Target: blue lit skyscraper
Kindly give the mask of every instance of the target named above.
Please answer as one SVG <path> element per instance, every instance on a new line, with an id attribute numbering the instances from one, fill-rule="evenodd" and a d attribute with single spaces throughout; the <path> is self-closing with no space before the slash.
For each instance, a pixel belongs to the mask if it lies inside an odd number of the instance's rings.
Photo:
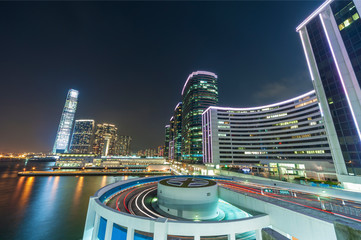
<path id="1" fill-rule="evenodd" d="M 77 105 L 79 91 L 72 89 L 71 88 L 68 92 L 65 105 L 63 111 L 60 121 L 53 149 L 53 153 L 63 153 L 68 151 L 69 142 L 75 114 Z"/>

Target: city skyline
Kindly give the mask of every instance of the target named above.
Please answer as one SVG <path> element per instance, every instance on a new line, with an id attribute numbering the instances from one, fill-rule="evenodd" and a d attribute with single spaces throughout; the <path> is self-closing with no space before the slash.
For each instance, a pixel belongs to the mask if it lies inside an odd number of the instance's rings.
<path id="1" fill-rule="evenodd" d="M 76 118 L 94 118 L 101 122 L 109 122 L 117 125 L 121 134 L 133 136 L 133 150 L 155 147 L 164 142 L 164 130 L 175 103 L 180 101 L 180 92 L 189 73 L 199 70 L 215 72 L 219 77 L 219 104 L 229 106 L 252 106 L 285 99 L 312 89 L 312 85 L 308 72 L 299 38 L 294 28 L 315 8 L 320 5 L 320 1 L 311 2 L 263 2 L 262 4 L 249 2 L 223 3 L 121 3 L 62 3 L 59 11 L 55 3 L 22 4 L 2 2 L 2 18 L 12 20 L 6 25 L 0 26 L 6 37 L 1 40 L 2 46 L 7 46 L 1 60 L 5 62 L 1 67 L 7 90 L 0 98 L 9 103 L 0 107 L 7 115 L 1 120 L 0 151 L 49 151 L 53 143 L 65 92 L 71 87 L 81 92 Z M 41 98 L 32 93 L 41 88 Z M 72 21 L 66 21 L 66 13 L 72 17 Z M 251 14 L 255 11 L 259 12 L 256 19 Z M 36 116 L 36 121 L 27 121 L 32 116 Z M 15 125 L 20 129 L 10 134 Z M 29 27 L 33 30 L 31 35 L 26 34 Z M 132 13 L 144 14 L 141 19 Z M 171 28 L 175 23 L 181 31 Z M 94 14 L 97 18 L 97 24 L 91 18 Z M 19 67 L 23 70 L 19 73 L 13 69 Z M 21 13 L 22 19 L 13 18 Z M 265 71 L 254 71 L 260 67 Z M 272 24 L 265 20 L 272 18 Z M 182 16 L 185 10 L 188 17 Z"/>

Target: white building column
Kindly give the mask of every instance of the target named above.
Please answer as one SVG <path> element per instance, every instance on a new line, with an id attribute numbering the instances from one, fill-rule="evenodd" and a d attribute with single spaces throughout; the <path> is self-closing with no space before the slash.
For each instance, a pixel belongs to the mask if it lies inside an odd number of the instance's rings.
<path id="1" fill-rule="evenodd" d="M 200 240 L 200 236 L 199 235 L 195 235 L 197 236 L 194 236 L 194 240 Z"/>
<path id="2" fill-rule="evenodd" d="M 228 234 L 228 240 L 236 240 L 235 235 L 235 233 L 231 233 L 233 234 Z"/>
<path id="3" fill-rule="evenodd" d="M 128 227 L 127 230 L 127 236 L 126 240 L 133 240 L 134 238 L 134 228 L 132 228 Z"/>
<path id="4" fill-rule="evenodd" d="M 95 199 L 92 195 L 92 197 L 90 197 L 89 203 L 86 220 L 83 236 L 83 239 L 86 240 L 91 240 L 92 236 L 92 233 L 94 229 L 95 219 L 96 213 L 94 207 L 95 203 Z"/>
<path id="5" fill-rule="evenodd" d="M 107 220 L 106 229 L 105 236 L 105 240 L 111 240 L 113 227 L 113 222 L 108 219 Z"/>
<path id="6" fill-rule="evenodd" d="M 101 216 L 97 213 L 96 212 L 94 226 L 92 236 L 92 238 L 90 239 L 95 240 L 96 240 L 98 233 L 99 229 L 100 217 Z"/>
<path id="7" fill-rule="evenodd" d="M 255 232 L 256 240 L 262 240 L 262 234 L 261 229 L 259 229 L 255 230 Z"/>
<path id="8" fill-rule="evenodd" d="M 159 240 L 167 240 L 167 220 L 169 219 L 165 218 L 157 218 L 154 223 L 154 239 Z"/>

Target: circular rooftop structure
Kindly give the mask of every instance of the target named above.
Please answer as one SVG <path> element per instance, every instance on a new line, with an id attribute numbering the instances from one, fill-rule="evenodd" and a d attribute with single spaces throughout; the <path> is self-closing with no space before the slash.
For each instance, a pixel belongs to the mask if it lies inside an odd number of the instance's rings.
<path id="1" fill-rule="evenodd" d="M 175 178 L 170 178 L 159 181 L 157 187 L 158 207 L 167 214 L 181 218 L 195 220 L 215 219 L 219 215 L 220 211 L 218 211 L 218 198 L 217 183 L 213 180 L 189 177 L 179 177 Z"/>
<path id="2" fill-rule="evenodd" d="M 109 239 L 131 239 L 175 240 L 192 239 L 199 239 L 200 236 L 211 239 L 224 239 L 226 235 L 231 239 L 255 239 L 255 230 L 265 226 L 263 217 L 255 217 L 235 206 L 218 198 L 218 184 L 234 184 L 228 178 L 201 176 L 197 177 L 181 176 L 159 176 L 157 177 L 136 178 L 111 184 L 100 189 L 90 199 L 83 238 L 87 240 L 94 239 L 104 240 Z"/>
<path id="3" fill-rule="evenodd" d="M 175 178 L 172 178 L 160 180 L 158 185 L 162 185 L 171 187 L 188 188 L 193 188 L 208 187 L 213 186 L 217 184 L 215 181 L 207 179 L 196 178 L 190 177 L 179 177 Z"/>

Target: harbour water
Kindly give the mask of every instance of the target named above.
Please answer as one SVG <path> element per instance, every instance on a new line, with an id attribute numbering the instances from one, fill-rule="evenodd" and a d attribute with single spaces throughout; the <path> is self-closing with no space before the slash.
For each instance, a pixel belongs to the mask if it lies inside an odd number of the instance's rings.
<path id="1" fill-rule="evenodd" d="M 25 164 L 23 160 L 17 161 L 0 161 L 0 239 L 39 240 L 78 240 L 82 238 L 89 198 L 100 188 L 116 181 L 128 179 L 128 176 L 44 176 L 31 177 L 18 176 L 16 172 L 24 170 Z M 26 165 L 27 170 L 34 167 L 38 170 L 43 170 L 50 169 L 54 163 L 30 163 L 33 165 Z M 136 176 L 129 176 L 130 179 Z"/>

